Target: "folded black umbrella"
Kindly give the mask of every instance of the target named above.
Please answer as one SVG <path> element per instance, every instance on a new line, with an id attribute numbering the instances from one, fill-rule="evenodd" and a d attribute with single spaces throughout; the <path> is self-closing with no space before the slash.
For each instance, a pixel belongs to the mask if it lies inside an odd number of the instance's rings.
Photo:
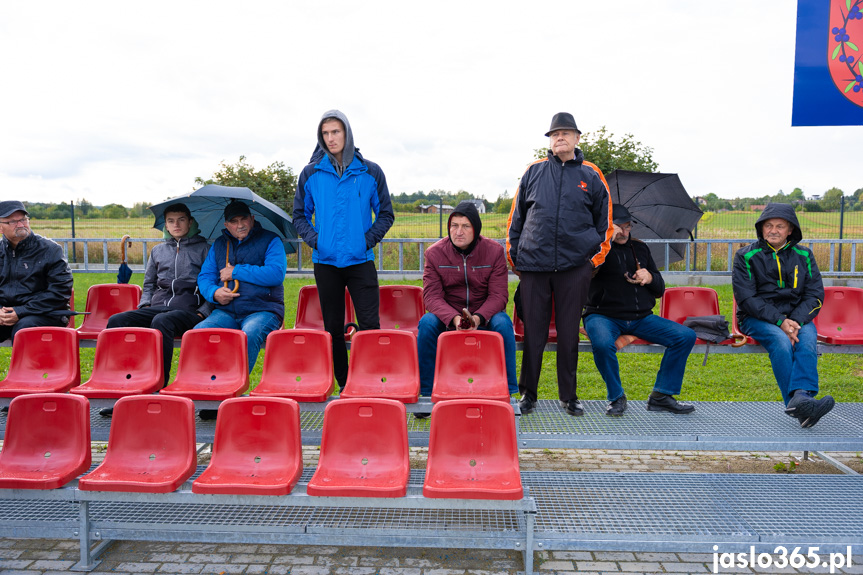
<path id="1" fill-rule="evenodd" d="M 684 320 L 683 325 L 694 330 L 700 339 L 714 343 L 719 343 L 731 338 L 731 335 L 728 328 L 728 324 L 723 315 L 712 315 L 708 316 L 698 316 L 688 317 Z"/>

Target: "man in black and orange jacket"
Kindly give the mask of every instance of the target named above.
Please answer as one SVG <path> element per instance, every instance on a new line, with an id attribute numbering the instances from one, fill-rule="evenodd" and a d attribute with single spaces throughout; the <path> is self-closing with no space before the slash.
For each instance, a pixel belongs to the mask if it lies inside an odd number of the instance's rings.
<path id="1" fill-rule="evenodd" d="M 577 397 L 578 332 L 582 309 L 586 302 L 592 271 L 602 264 L 609 250 L 613 229 L 611 222 L 611 197 L 601 169 L 584 160 L 583 152 L 576 147 L 581 134 L 571 113 L 558 113 L 553 118 L 547 136 L 550 140 L 549 156 L 530 165 L 522 177 L 513 202 L 508 224 L 507 255 L 515 273 L 519 275 L 525 333 L 523 359 L 519 385 L 522 396 L 520 407 L 523 414 L 535 410 L 538 383 L 553 305 L 558 318 L 556 322 L 558 335 L 557 376 L 561 407 L 570 415 L 583 415 L 583 409 Z"/>

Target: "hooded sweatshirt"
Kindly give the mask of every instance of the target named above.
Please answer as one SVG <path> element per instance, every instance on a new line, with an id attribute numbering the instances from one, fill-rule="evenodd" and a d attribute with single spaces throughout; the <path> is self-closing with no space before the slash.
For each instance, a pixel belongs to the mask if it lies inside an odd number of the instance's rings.
<path id="1" fill-rule="evenodd" d="M 812 321 L 820 311 L 824 296 L 823 282 L 812 251 L 798 244 L 804 239 L 794 208 L 790 204 L 769 203 L 755 223 L 757 241 L 739 250 L 735 256 L 732 274 L 734 296 L 738 306 L 738 322 L 750 316 L 780 326 L 786 317 L 802 325 Z M 765 221 L 774 218 L 780 218 L 789 222 L 794 228 L 783 247 L 775 249 L 764 239 L 762 228 Z"/>
<path id="2" fill-rule="evenodd" d="M 343 113 L 333 110 L 325 114 L 318 128 L 316 148 L 309 163 L 299 175 L 293 210 L 293 223 L 300 236 L 313 249 L 312 262 L 343 268 L 374 260 L 374 246 L 382 240 L 394 221 L 394 215 L 385 176 L 379 165 L 365 159 L 355 147 L 351 127 Z M 338 118 L 345 126 L 345 146 L 340 164 L 327 150 L 321 136 L 321 125 L 326 118 Z"/>
<path id="3" fill-rule="evenodd" d="M 480 235 L 482 224 L 476 207 L 471 202 L 461 202 L 449 217 L 448 224 L 454 216 L 463 215 L 471 221 L 475 234 L 474 241 L 463 250 L 456 247 L 449 237 L 441 239 L 426 250 L 424 260 L 423 287 L 423 298 L 426 309 L 448 327 L 452 327 L 450 321 L 466 307 L 472 315 L 479 315 L 484 325 L 495 314 L 505 310 L 508 299 L 508 273 L 505 252 L 501 244 Z"/>

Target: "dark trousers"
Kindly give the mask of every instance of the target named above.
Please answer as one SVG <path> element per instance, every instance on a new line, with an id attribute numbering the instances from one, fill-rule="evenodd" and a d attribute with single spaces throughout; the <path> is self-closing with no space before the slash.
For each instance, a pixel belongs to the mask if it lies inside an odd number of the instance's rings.
<path id="1" fill-rule="evenodd" d="M 107 328 L 130 327 L 142 327 L 156 329 L 162 334 L 163 352 L 164 385 L 167 386 L 170 379 L 174 339 L 192 328 L 203 320 L 196 313 L 184 310 L 173 309 L 165 306 L 146 307 L 113 315 L 108 319 Z"/>
<path id="2" fill-rule="evenodd" d="M 544 348 L 547 342 L 553 302 L 555 311 L 557 334 L 557 373 L 559 400 L 566 401 L 576 398 L 579 331 L 582 310 L 586 302 L 593 266 L 588 263 L 580 267 L 562 272 L 521 272 L 520 284 L 525 335 L 519 389 L 521 393 L 536 401 Z"/>
<path id="3" fill-rule="evenodd" d="M 11 339 L 13 344 L 15 335 L 19 330 L 32 327 L 65 327 L 68 323 L 68 316 L 29 315 L 19 319 L 14 325 L 8 326 L 0 326 L 0 342 Z"/>
<path id="4" fill-rule="evenodd" d="M 349 291 L 356 315 L 359 330 L 380 329 L 379 310 L 379 288 L 377 274 L 373 261 L 363 263 L 342 268 L 318 263 L 314 264 L 314 273 L 317 286 L 325 330 L 331 334 L 335 378 L 341 389 L 345 386 L 348 369 L 347 351 L 344 338 L 345 316 L 345 287 Z"/>

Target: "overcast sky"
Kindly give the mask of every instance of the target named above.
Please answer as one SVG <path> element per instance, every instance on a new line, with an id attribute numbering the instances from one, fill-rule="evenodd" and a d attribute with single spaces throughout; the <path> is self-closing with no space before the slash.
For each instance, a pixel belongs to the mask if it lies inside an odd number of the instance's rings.
<path id="1" fill-rule="evenodd" d="M 567 2 L 375 2 L 224 2 L 220 1 L 3 2 L 0 6 L 0 197 L 55 202 L 85 198 L 95 204 L 155 202 L 193 190 L 195 176 L 210 177 L 223 159 L 232 164 L 243 154 L 257 168 L 280 160 L 298 173 L 310 158 L 321 113 L 335 107 L 347 114 L 362 153 L 383 167 L 391 193 L 463 189 L 492 200 L 505 190 L 512 195 L 534 149 L 548 145 L 544 134 L 554 113 L 570 110 L 585 133 L 604 125 L 618 136 L 629 133 L 654 150 L 661 172 L 678 172 L 690 195 L 755 196 L 802 188 L 808 196 L 838 186 L 848 194 L 863 186 L 859 155 L 863 127 L 791 127 L 796 11 L 794 0 L 699 2 L 691 0 L 571 0 Z"/>

